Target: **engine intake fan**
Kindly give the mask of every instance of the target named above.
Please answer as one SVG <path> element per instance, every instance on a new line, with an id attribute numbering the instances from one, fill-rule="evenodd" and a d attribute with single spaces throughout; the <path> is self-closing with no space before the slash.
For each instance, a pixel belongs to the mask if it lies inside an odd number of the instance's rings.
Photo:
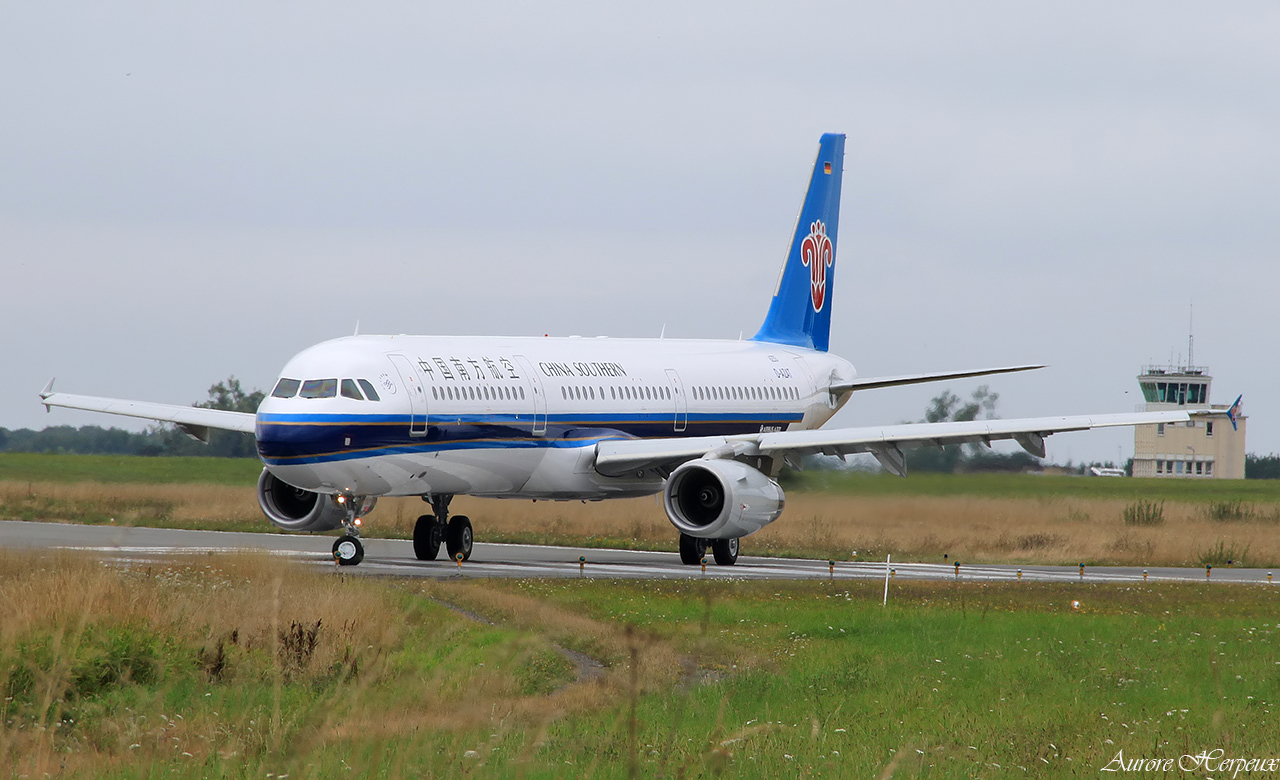
<path id="1" fill-rule="evenodd" d="M 663 493 L 664 506 L 670 522 L 682 533 L 698 538 L 713 539 L 739 538 L 755 532 L 777 519 L 782 512 L 785 501 L 784 494 L 778 483 L 758 470 L 738 461 L 718 459 L 702 459 L 681 464 L 668 479 Z"/>
<path id="2" fill-rule="evenodd" d="M 333 495 L 312 492 L 292 486 L 279 479 L 265 468 L 258 479 L 257 496 L 261 510 L 274 525 L 284 530 L 303 532 L 322 532 L 340 528 L 347 511 L 338 503 Z M 361 517 L 373 509 L 376 498 L 357 499 L 357 517 Z"/>

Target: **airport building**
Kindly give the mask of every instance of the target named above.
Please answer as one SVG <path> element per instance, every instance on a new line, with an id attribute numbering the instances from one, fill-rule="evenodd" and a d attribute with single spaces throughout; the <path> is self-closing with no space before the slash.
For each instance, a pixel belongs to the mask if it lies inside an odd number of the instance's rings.
<path id="1" fill-rule="evenodd" d="M 1133 477 L 1146 477 L 1243 479 L 1245 470 L 1245 447 L 1246 419 L 1237 407 L 1234 426 L 1228 413 L 1229 405 L 1210 404 L 1211 379 L 1205 366 L 1147 366 L 1138 378 L 1144 397 L 1146 411 L 1203 410 L 1187 423 L 1135 426 Z"/>

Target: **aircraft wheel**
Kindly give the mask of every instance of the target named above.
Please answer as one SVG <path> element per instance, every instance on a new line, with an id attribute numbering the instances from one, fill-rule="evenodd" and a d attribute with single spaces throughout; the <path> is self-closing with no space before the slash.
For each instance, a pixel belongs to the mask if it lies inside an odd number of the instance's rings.
<path id="1" fill-rule="evenodd" d="M 445 538 L 447 550 L 451 560 L 456 560 L 459 553 L 461 553 L 464 561 L 470 559 L 473 543 L 473 532 L 471 523 L 466 516 L 456 516 L 450 519 L 446 531 Z"/>
<path id="2" fill-rule="evenodd" d="M 332 550 L 333 555 L 338 564 L 344 566 L 353 566 L 358 564 L 362 561 L 364 554 L 364 547 L 358 538 L 353 536 L 343 536 L 335 541 Z"/>
<path id="3" fill-rule="evenodd" d="M 735 564 L 738 558 L 739 553 L 740 541 L 737 537 L 730 539 L 726 539 L 716 540 L 712 543 L 712 547 L 715 561 L 718 565 L 727 566 Z"/>
<path id="4" fill-rule="evenodd" d="M 705 555 L 708 542 L 704 539 L 690 536 L 682 533 L 680 536 L 679 546 L 681 562 L 686 565 L 698 565 Z"/>
<path id="5" fill-rule="evenodd" d="M 414 526 L 413 541 L 415 555 L 418 560 L 435 560 L 438 556 L 442 534 L 442 528 L 436 521 L 434 515 L 421 515 Z"/>

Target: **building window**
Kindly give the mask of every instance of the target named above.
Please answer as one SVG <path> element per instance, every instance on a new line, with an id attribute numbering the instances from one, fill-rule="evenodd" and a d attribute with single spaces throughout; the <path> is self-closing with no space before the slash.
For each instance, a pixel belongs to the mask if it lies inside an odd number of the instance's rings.
<path id="1" fill-rule="evenodd" d="M 1206 433 L 1206 437 L 1213 437 L 1213 422 L 1207 421 L 1205 427 Z"/>
<path id="2" fill-rule="evenodd" d="M 1207 461 L 1205 464 L 1205 475 L 1209 477 L 1213 477 L 1213 469 L 1214 461 Z"/>
<path id="3" fill-rule="evenodd" d="M 1195 462 L 1195 473 L 1198 475 L 1203 475 L 1203 462 Z"/>
<path id="4" fill-rule="evenodd" d="M 1158 423 L 1156 427 L 1156 432 L 1157 436 L 1165 436 L 1165 423 Z"/>
<path id="5" fill-rule="evenodd" d="M 1162 474 L 1164 470 L 1163 467 L 1165 462 L 1158 460 L 1156 462 L 1156 474 Z"/>

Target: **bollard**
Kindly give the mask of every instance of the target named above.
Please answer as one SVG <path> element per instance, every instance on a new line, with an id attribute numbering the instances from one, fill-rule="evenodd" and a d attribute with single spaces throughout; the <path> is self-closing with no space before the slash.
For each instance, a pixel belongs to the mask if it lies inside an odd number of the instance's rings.
<path id="1" fill-rule="evenodd" d="M 958 579 L 960 572 L 960 563 L 957 559 L 954 564 L 955 574 L 956 578 Z"/>
<path id="2" fill-rule="evenodd" d="M 1082 579 L 1084 575 L 1085 563 L 1081 562 L 1079 565 L 1079 577 Z"/>
<path id="3" fill-rule="evenodd" d="M 705 574 L 707 565 L 707 559 L 705 555 L 701 559 L 701 569 L 703 574 Z"/>
<path id="4" fill-rule="evenodd" d="M 892 579 L 896 579 L 896 568 L 891 568 L 890 571 L 890 578 Z"/>
<path id="5" fill-rule="evenodd" d="M 834 570 L 835 562 L 833 559 L 829 559 L 828 563 L 829 567 L 829 574 L 833 579 L 834 574 Z"/>
<path id="6" fill-rule="evenodd" d="M 455 556 L 457 563 L 458 568 L 461 569 L 463 560 L 464 558 L 463 553 L 459 552 Z"/>
<path id="7" fill-rule="evenodd" d="M 1209 579 L 1211 575 L 1212 565 L 1210 564 L 1206 564 L 1206 579 Z"/>
<path id="8" fill-rule="evenodd" d="M 1023 573 L 1020 567 L 1017 571 L 1017 577 L 1018 581 L 1021 581 L 1023 577 Z"/>
<path id="9" fill-rule="evenodd" d="M 1142 573 L 1143 575 L 1143 581 L 1146 582 L 1148 578 L 1148 572 L 1145 568 Z"/>
<path id="10" fill-rule="evenodd" d="M 585 556 L 580 556 L 579 560 L 580 570 L 580 577 L 584 574 L 586 560 Z"/>

